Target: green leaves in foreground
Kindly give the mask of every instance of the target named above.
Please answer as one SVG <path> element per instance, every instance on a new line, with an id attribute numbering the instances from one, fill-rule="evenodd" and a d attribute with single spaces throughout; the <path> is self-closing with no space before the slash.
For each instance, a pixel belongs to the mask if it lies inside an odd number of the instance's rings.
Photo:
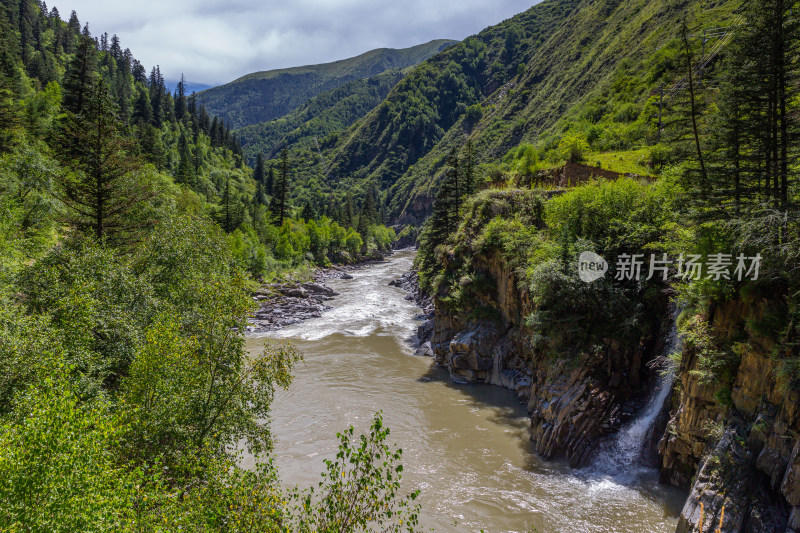
<path id="1" fill-rule="evenodd" d="M 342 433 L 337 434 L 340 441 L 338 453 L 334 459 L 325 461 L 327 468 L 316 490 L 312 487 L 303 491 L 296 489 L 290 494 L 295 503 L 290 519 L 290 530 L 300 532 L 334 533 L 363 531 L 408 532 L 420 531 L 418 520 L 419 505 L 413 503 L 419 495 L 418 489 L 403 497 L 399 494 L 403 468 L 400 462 L 402 449 L 393 450 L 385 443 L 391 430 L 383 425 L 382 413 L 376 413 L 368 434 L 353 440 L 354 430 L 352 426 Z"/>

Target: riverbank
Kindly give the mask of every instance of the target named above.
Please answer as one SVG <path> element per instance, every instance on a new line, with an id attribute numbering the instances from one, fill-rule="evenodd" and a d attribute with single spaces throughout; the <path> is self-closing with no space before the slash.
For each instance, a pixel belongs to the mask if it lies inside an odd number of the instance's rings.
<path id="1" fill-rule="evenodd" d="M 329 279 L 326 285 L 340 294 L 325 303 L 333 308 L 316 318 L 263 335 L 248 335 L 247 348 L 256 354 L 268 339 L 291 341 L 304 356 L 304 363 L 296 367 L 291 388 L 277 392 L 271 415 L 271 430 L 276 440 L 275 461 L 286 486 L 317 484 L 324 459 L 336 454 L 338 441 L 331 436 L 353 424 L 357 433 L 365 430 L 374 413 L 382 410 L 394 444 L 403 449 L 404 483 L 408 489 L 421 488 L 422 525 L 441 531 L 536 531 L 553 533 L 567 530 L 603 533 L 672 533 L 685 496 L 659 484 L 656 470 L 648 470 L 642 477 L 620 478 L 587 470 L 572 470 L 565 461 L 543 461 L 529 445 L 529 416 L 515 393 L 500 387 L 454 383 L 446 369 L 437 367 L 429 357 L 416 357 L 408 340 L 416 333 L 422 311 L 396 281 L 408 278 L 415 254 L 402 250 L 386 261 L 351 271 L 353 280 Z"/>
<path id="2" fill-rule="evenodd" d="M 339 279 L 348 280 L 353 279 L 352 272 L 385 262 L 385 259 L 372 259 L 351 265 L 333 265 L 329 267 L 317 268 L 312 274 L 309 280 L 282 279 L 263 285 L 251 295 L 260 306 L 249 321 L 246 334 L 259 334 L 275 331 L 311 319 L 321 317 L 323 313 L 332 309 L 327 303 L 339 294 L 327 285 L 328 280 Z M 390 252 L 385 255 L 390 258 L 395 252 Z"/>

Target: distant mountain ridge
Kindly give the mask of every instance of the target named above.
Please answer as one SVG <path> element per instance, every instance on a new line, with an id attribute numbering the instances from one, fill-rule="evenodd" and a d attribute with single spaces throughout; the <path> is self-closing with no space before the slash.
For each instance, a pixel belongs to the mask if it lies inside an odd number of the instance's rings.
<path id="1" fill-rule="evenodd" d="M 277 158 L 282 149 L 306 148 L 316 150 L 318 146 L 327 147 L 332 135 L 341 132 L 365 115 L 384 100 L 393 87 L 407 74 L 408 69 L 391 69 L 366 79 L 353 80 L 342 86 L 320 94 L 310 99 L 301 106 L 284 116 L 271 121 L 249 126 L 236 130 L 237 135 L 242 144 L 246 158 L 251 164 L 255 164 L 256 156 L 261 153 L 266 159 Z"/>
<path id="2" fill-rule="evenodd" d="M 647 134 L 656 130 L 657 87 L 679 78 L 682 68 L 680 23 L 685 17 L 692 28 L 708 28 L 727 24 L 734 19 L 740 0 L 722 0 L 709 5 L 698 0 L 544 0 L 526 11 L 455 44 L 411 70 L 373 110 L 336 137 L 318 158 L 314 152 L 296 154 L 298 183 L 310 182 L 314 187 L 339 191 L 365 191 L 375 184 L 383 191 L 389 221 L 418 224 L 428 216 L 451 150 L 463 148 L 468 138 L 472 141 L 477 163 L 496 163 L 520 143 L 539 143 L 545 150 L 557 145 L 568 132 L 578 134 L 591 148 L 599 151 L 636 149 L 648 144 Z M 316 181 L 321 175 L 326 179 L 321 186 Z"/>
<path id="3" fill-rule="evenodd" d="M 210 112 L 219 116 L 235 129 L 280 118 L 301 106 L 311 98 L 355 80 L 370 78 L 391 69 L 404 69 L 421 63 L 458 41 L 441 39 L 403 49 L 382 48 L 370 51 L 355 57 L 328 63 L 252 73 L 226 84 L 200 92 L 199 96 Z"/>

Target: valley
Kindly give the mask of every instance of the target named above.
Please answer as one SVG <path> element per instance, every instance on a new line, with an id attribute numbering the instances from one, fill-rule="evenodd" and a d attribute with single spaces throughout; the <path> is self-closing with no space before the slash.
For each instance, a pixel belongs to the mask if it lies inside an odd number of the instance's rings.
<path id="1" fill-rule="evenodd" d="M 543 0 L 471 35 L 408 34 L 402 48 L 374 48 L 384 20 L 363 21 L 356 6 L 316 6 L 344 29 L 330 42 L 369 34 L 363 55 L 320 64 L 305 14 L 288 4 L 273 20 L 260 4 L 216 12 L 209 6 L 185 6 L 187 21 L 211 16 L 220 26 L 262 24 L 248 53 L 280 44 L 304 49 L 312 65 L 260 70 L 194 93 L 203 80 L 170 84 L 158 63 L 147 68 L 120 39 L 38 0 L 0 3 L 0 479 L 0 532 L 155 531 L 346 533 L 381 531 L 800 533 L 800 30 L 797 0 Z M 184 48 L 210 71 L 216 68 L 208 34 L 183 28 L 187 37 L 164 57 L 174 62 Z M 449 11 L 417 10 L 443 28 L 479 16 L 459 5 Z"/>

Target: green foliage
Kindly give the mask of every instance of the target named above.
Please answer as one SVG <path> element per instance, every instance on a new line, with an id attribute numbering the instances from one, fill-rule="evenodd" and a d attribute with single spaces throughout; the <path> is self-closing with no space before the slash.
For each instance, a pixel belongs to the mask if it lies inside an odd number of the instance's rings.
<path id="1" fill-rule="evenodd" d="M 379 181 L 385 190 L 389 218 L 422 220 L 431 213 L 431 202 L 440 188 L 448 153 L 462 144 L 466 133 L 474 143 L 476 159 L 485 163 L 523 144 L 535 145 L 539 160 L 553 166 L 564 160 L 592 162 L 590 153 L 647 150 L 658 143 L 659 85 L 671 86 L 681 75 L 679 21 L 685 14 L 691 24 L 703 27 L 720 26 L 733 19 L 738 2 L 724 2 L 711 6 L 692 1 L 678 12 L 669 1 L 586 4 L 578 5 L 568 0 L 555 0 L 541 3 L 446 50 L 411 71 L 375 109 L 323 147 L 321 155 L 312 150 L 297 150 L 309 160 L 299 174 L 304 182 L 340 190 Z M 683 155 L 661 152 L 634 170 L 637 175 L 659 172 L 665 161 L 678 161 Z M 536 163 L 529 157 L 512 171 L 520 175 L 530 174 Z"/>
<path id="2" fill-rule="evenodd" d="M 0 529 L 12 530 L 67 532 L 78 531 L 120 531 L 126 513 L 131 487 L 126 481 L 129 474 L 118 465 L 113 454 L 113 448 L 121 430 L 120 426 L 114 423 L 108 402 L 102 399 L 85 402 L 70 391 L 69 384 L 62 378 L 44 378 L 43 382 L 29 388 L 16 400 L 13 413 L 0 424 L 0 493 Z"/>
<path id="3" fill-rule="evenodd" d="M 296 489 L 292 494 L 292 500 L 295 507 L 290 523 L 290 530 L 302 533 L 314 531 L 324 533 L 381 531 L 400 532 L 421 531 L 418 520 L 419 505 L 413 503 L 420 491 L 414 491 L 404 497 L 400 497 L 400 484 L 403 468 L 401 463 L 402 449 L 393 450 L 385 443 L 391 431 L 383 425 L 383 417 L 379 412 L 374 418 L 368 434 L 355 439 L 353 427 L 337 435 L 340 441 L 336 459 L 326 461 L 326 472 L 322 474 L 323 479 L 316 488 L 312 487 L 302 491 Z"/>
<path id="4" fill-rule="evenodd" d="M 266 154 L 268 159 L 277 158 L 283 148 L 310 150 L 313 154 L 320 148 L 329 147 L 339 134 L 379 104 L 405 75 L 405 71 L 398 69 L 391 69 L 369 78 L 351 81 L 337 88 L 320 94 L 311 98 L 299 107 L 276 119 L 236 129 L 249 162 L 253 163 L 256 154 Z"/>
<path id="5" fill-rule="evenodd" d="M 39 531 L 201 530 L 208 531 L 286 531 L 301 523 L 335 523 L 341 514 L 332 498 L 297 510 L 290 503 L 301 491 L 284 492 L 268 459 L 251 471 L 239 467 L 236 450 L 243 444 L 256 455 L 270 452 L 269 409 L 276 389 L 290 384 L 292 366 L 301 357 L 291 345 L 267 343 L 262 354 L 247 353 L 242 332 L 254 305 L 231 238 L 206 218 L 184 216 L 164 219 L 145 234 L 142 242 L 123 250 L 87 239 L 66 240 L 22 269 L 13 292 L 25 306 L 12 303 L 4 293 L 0 309 L 0 529 Z M 388 430 L 379 425 L 363 440 L 370 455 L 356 452 L 358 466 L 340 487 L 366 505 L 350 511 L 347 532 L 377 520 L 398 530 L 411 530 L 417 512 L 398 493 L 400 455 L 385 445 Z M 322 226 L 336 246 L 347 247 L 349 237 L 363 245 L 358 234 L 322 219 Z M 310 245 L 288 220 L 283 225 L 299 251 Z M 391 230 L 375 226 L 371 239 L 385 245 L 393 236 Z M 389 466 L 360 462 L 379 453 Z M 377 507 L 372 506 L 375 494 L 383 496 Z"/>
<path id="6" fill-rule="evenodd" d="M 498 260 L 513 273 L 522 291 L 530 295 L 530 313 L 527 319 L 537 350 L 554 355 L 593 350 L 610 338 L 635 343 L 658 329 L 664 300 L 662 293 L 664 282 L 659 279 L 635 281 L 614 280 L 614 266 L 617 255 L 625 253 L 660 253 L 669 225 L 676 220 L 679 189 L 667 180 L 653 184 L 624 179 L 617 181 L 587 184 L 546 200 L 539 192 L 511 189 L 482 191 L 468 202 L 457 231 L 449 235 L 444 247 L 428 258 L 420 252 L 417 261 L 422 286 L 438 296 L 438 304 L 454 311 L 472 311 L 472 317 L 498 318 L 498 311 L 485 304 L 496 297 L 497 281 L 485 276 L 486 265 Z M 591 284 L 580 281 L 577 270 L 578 256 L 585 251 L 592 251 L 605 257 L 612 267 L 606 277 Z"/>
<path id="7" fill-rule="evenodd" d="M 574 133 L 572 134 L 566 135 L 559 141 L 558 148 L 558 154 L 560 158 L 569 162 L 579 163 L 583 161 L 588 150 L 589 146 L 584 137 L 579 134 Z"/>
<path id="8" fill-rule="evenodd" d="M 686 351 L 697 358 L 696 368 L 690 372 L 703 384 L 721 384 L 721 388 L 717 391 L 718 398 L 723 405 L 730 405 L 730 389 L 740 357 L 735 349 L 726 350 L 720 346 L 717 337 L 711 329 L 707 321 L 700 315 L 695 315 L 679 324 Z"/>
<path id="9" fill-rule="evenodd" d="M 405 49 L 378 49 L 367 52 L 356 57 L 331 63 L 252 73 L 227 84 L 202 91 L 200 95 L 212 113 L 219 115 L 224 122 L 238 128 L 279 119 L 305 104 L 311 99 L 328 91 L 333 91 L 352 81 L 372 78 L 392 68 L 403 69 L 419 64 L 454 43 L 448 40 L 436 40 Z"/>

